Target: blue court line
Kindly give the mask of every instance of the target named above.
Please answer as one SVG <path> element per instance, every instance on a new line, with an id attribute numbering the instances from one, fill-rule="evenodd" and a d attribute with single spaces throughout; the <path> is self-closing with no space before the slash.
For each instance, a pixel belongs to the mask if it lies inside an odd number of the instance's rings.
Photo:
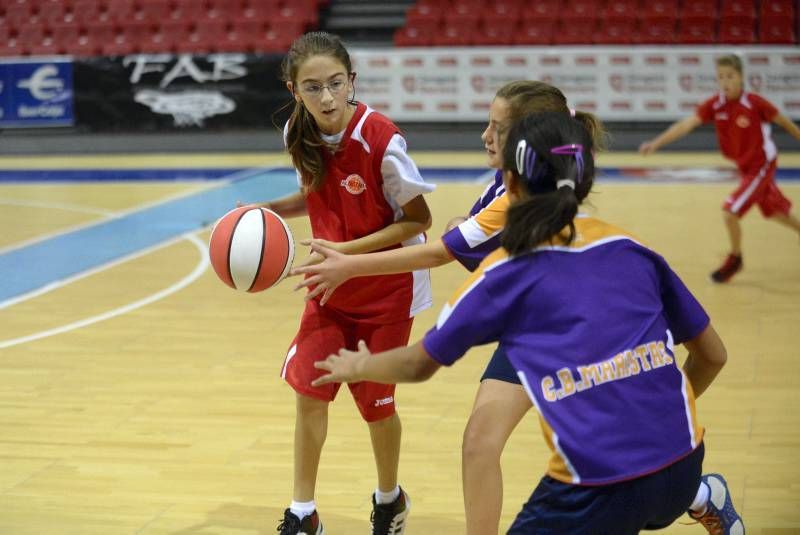
<path id="1" fill-rule="evenodd" d="M 219 186 L 155 205 L 17 248 L 11 248 L 0 255 L 0 302 L 37 290 L 51 284 L 177 237 L 204 228 L 235 207 L 237 201 L 250 202 L 273 199 L 297 190 L 295 173 L 279 170 L 255 170 L 253 174 Z"/>
<path id="2" fill-rule="evenodd" d="M 160 181 L 204 180 L 214 180 L 223 179 L 233 173 L 244 171 L 242 168 L 195 168 L 167 169 L 150 168 L 144 169 L 40 169 L 17 170 L 0 169 L 0 182 L 93 182 L 151 180 Z M 598 170 L 598 180 L 607 180 L 637 182 L 668 181 L 673 180 L 677 182 L 705 182 L 709 179 L 692 180 L 686 176 L 691 174 L 691 168 L 668 167 L 664 168 L 620 167 L 603 167 Z M 420 169 L 422 176 L 430 182 L 473 181 L 490 171 L 486 167 L 450 168 L 429 167 Z M 800 168 L 779 167 L 776 172 L 776 179 L 783 181 L 800 181 Z M 703 168 L 703 171 L 718 171 L 722 175 L 728 175 L 735 180 L 735 171 L 728 168 Z M 276 171 L 291 173 L 291 168 L 276 168 Z"/>

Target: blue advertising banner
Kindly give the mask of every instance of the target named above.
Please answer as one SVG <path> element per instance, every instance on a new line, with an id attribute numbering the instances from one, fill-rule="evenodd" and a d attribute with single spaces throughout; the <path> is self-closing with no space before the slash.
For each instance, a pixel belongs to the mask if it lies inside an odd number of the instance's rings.
<path id="1" fill-rule="evenodd" d="M 68 59 L 53 59 L 47 62 L 40 58 L 31 61 L 21 60 L 0 61 L 0 127 L 25 127 L 70 126 L 74 124 L 73 97 L 73 78 L 72 61 Z"/>

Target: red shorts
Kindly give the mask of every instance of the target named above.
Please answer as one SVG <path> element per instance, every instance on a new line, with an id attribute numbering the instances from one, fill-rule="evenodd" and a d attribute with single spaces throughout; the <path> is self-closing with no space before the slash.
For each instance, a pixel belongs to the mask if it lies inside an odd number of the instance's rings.
<path id="1" fill-rule="evenodd" d="M 791 208 L 791 201 L 784 196 L 775 183 L 774 176 L 776 169 L 776 160 L 767 163 L 755 173 L 743 176 L 740 184 L 724 203 L 723 209 L 739 217 L 743 217 L 753 205 L 757 204 L 764 217 L 770 217 L 777 213 L 788 215 Z"/>
<path id="2" fill-rule="evenodd" d="M 347 317 L 327 307 L 320 307 L 317 301 L 313 300 L 306 304 L 299 330 L 289 349 L 281 374 L 288 384 L 298 393 L 324 401 L 334 401 L 341 383 L 335 383 L 314 387 L 310 383 L 326 372 L 313 367 L 314 361 L 323 360 L 343 348 L 356 349 L 359 340 L 364 340 L 372 353 L 408 345 L 413 318 L 390 324 L 372 324 L 360 322 Z M 395 414 L 394 385 L 366 382 L 347 384 L 364 420 L 368 422 L 378 421 Z"/>

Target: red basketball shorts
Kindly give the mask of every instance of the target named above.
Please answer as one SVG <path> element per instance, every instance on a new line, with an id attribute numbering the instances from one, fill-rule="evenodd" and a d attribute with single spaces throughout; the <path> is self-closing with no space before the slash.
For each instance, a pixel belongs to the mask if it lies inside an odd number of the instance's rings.
<path id="1" fill-rule="evenodd" d="M 740 185 L 728 198 L 722 208 L 741 218 L 745 215 L 755 203 L 765 217 L 770 217 L 776 213 L 788 215 L 791 208 L 791 201 L 783 195 L 775 182 L 774 177 L 776 169 L 776 160 L 767 163 L 755 173 L 743 175 Z"/>
<path id="2" fill-rule="evenodd" d="M 288 351 L 281 374 L 288 384 L 298 393 L 324 401 L 333 401 L 341 385 L 336 383 L 313 387 L 311 382 L 326 372 L 314 367 L 314 362 L 322 360 L 344 348 L 356 349 L 359 340 L 364 340 L 372 353 L 408 345 L 413 318 L 390 324 L 370 324 L 353 320 L 327 307 L 321 307 L 315 299 L 306 304 L 299 330 Z M 378 421 L 394 414 L 395 410 L 394 394 L 396 386 L 369 382 L 347 384 L 364 420 L 368 422 Z"/>

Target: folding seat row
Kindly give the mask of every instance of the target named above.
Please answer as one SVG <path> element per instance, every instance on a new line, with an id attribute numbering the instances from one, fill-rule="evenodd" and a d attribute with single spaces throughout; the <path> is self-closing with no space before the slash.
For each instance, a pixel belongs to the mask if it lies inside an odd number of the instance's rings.
<path id="1" fill-rule="evenodd" d="M 719 43 L 742 44 L 752 43 L 773 44 L 793 44 L 796 38 L 792 20 L 763 18 L 757 33 L 755 23 L 726 23 L 724 18 L 717 29 L 716 23 L 709 24 L 705 21 L 682 21 L 666 17 L 659 21 L 561 21 L 551 25 L 530 24 L 523 21 L 511 24 L 492 24 L 485 20 L 468 22 L 461 21 L 457 24 L 422 21 L 398 29 L 394 36 L 395 46 L 480 46 L 503 45 L 569 45 L 592 44 L 612 45 L 627 44 L 710 44 Z"/>

